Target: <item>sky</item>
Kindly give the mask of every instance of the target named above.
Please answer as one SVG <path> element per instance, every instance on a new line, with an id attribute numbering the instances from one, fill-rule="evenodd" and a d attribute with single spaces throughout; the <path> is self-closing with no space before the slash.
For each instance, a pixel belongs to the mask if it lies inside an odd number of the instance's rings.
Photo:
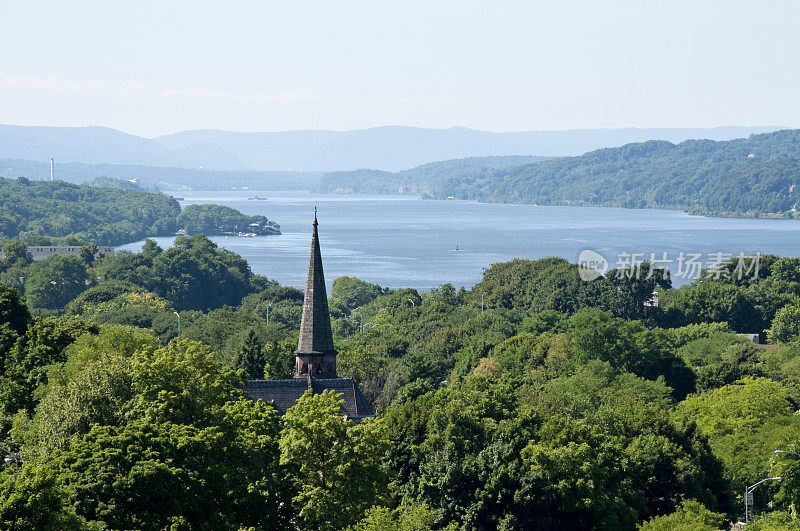
<path id="1" fill-rule="evenodd" d="M 149 137 L 182 130 L 209 128 L 242 131 L 275 131 L 305 129 L 345 130 L 385 125 L 404 125 L 437 128 L 457 126 L 500 131 L 635 127 L 710 127 L 722 125 L 780 125 L 800 128 L 800 3 L 794 0 L 590 1 L 308 0 L 258 1 L 110 0 L 61 2 L 0 0 L 0 124 L 73 126 L 102 125 Z"/>

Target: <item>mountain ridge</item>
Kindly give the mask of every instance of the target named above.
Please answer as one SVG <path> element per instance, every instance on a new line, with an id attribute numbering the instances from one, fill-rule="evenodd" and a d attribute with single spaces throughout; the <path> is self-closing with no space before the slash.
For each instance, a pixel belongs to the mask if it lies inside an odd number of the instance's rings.
<path id="1" fill-rule="evenodd" d="M 458 158 L 511 155 L 538 156 L 566 156 L 579 154 L 603 147 L 612 147 L 636 141 L 655 139 L 678 141 L 694 138 L 728 139 L 779 129 L 775 126 L 726 126 L 714 128 L 665 128 L 579 129 L 556 131 L 493 132 L 476 130 L 458 126 L 447 129 L 430 129 L 405 126 L 386 126 L 346 131 L 312 130 L 249 133 L 209 129 L 183 131 L 153 138 L 145 138 L 103 126 L 67 127 L 0 125 L 0 158 L 48 162 L 52 156 L 57 163 L 118 164 L 228 171 L 343 171 L 361 168 L 370 168 L 388 171 L 399 171 L 427 163 Z"/>

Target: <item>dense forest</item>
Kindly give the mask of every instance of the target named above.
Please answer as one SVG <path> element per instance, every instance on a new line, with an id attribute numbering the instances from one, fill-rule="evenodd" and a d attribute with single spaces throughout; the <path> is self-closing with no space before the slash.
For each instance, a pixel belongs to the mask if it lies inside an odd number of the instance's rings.
<path id="1" fill-rule="evenodd" d="M 509 202 L 548 205 L 581 205 L 635 208 L 677 208 L 700 214 L 749 216 L 771 216 L 794 217 L 798 194 L 795 188 L 800 182 L 800 130 L 784 130 L 729 141 L 689 140 L 676 145 L 666 141 L 652 141 L 593 151 L 580 156 L 551 159 L 536 163 L 501 169 L 488 167 L 445 169 L 433 179 L 424 182 L 430 195 L 437 198 L 451 197 L 489 202 Z M 407 184 L 398 174 L 377 175 L 367 172 L 351 173 L 329 174 L 322 178 L 325 189 L 347 189 L 355 191 L 383 191 L 420 193 L 423 189 L 411 179 Z"/>
<path id="2" fill-rule="evenodd" d="M 474 289 L 391 290 L 347 276 L 333 280 L 330 308 L 340 374 L 355 377 L 378 416 L 357 424 L 340 416 L 338 397 L 331 393 L 307 394 L 281 418 L 270 404 L 249 399 L 241 390 L 244 378 L 288 378 L 292 370 L 304 293 L 252 273 L 245 260 L 200 236 L 178 238 L 169 250 L 148 241 L 141 252 L 96 257 L 90 252 L 32 263 L 21 241 L 7 240 L 0 266 L 0 443 L 9 458 L 0 475 L 0 529 L 339 529 L 368 530 L 483 529 L 721 529 L 742 516 L 744 487 L 767 477 L 782 476 L 783 482 L 766 482 L 755 491 L 752 529 L 795 529 L 800 525 L 794 509 L 800 500 L 800 460 L 793 454 L 774 454 L 772 450 L 800 451 L 800 258 L 761 257 L 758 277 L 738 275 L 733 261 L 676 290 L 659 269 L 613 271 L 591 282 L 581 281 L 577 266 L 561 259 L 518 260 L 490 266 Z M 766 347 L 738 334 L 762 332 Z M 660 292 L 660 306 L 646 305 L 653 290 Z"/>
<path id="3" fill-rule="evenodd" d="M 319 189 L 324 192 L 379 194 L 420 194 L 429 195 L 438 190 L 437 186 L 454 175 L 463 176 L 480 176 L 495 170 L 512 168 L 525 164 L 537 163 L 547 159 L 547 157 L 533 156 L 512 156 L 473 157 L 435 162 L 422 165 L 410 169 L 397 172 L 364 169 L 351 171 L 330 172 L 323 175 Z"/>
<path id="4" fill-rule="evenodd" d="M 102 180 L 98 183 L 104 186 L 78 185 L 57 181 L 34 181 L 22 177 L 15 179 L 0 179 L 0 238 L 20 238 L 34 245 L 45 245 L 62 243 L 73 245 L 92 242 L 101 245 L 118 245 L 154 236 L 167 236 L 183 230 L 190 234 L 201 232 L 210 235 L 226 233 L 249 232 L 260 234 L 280 234 L 279 225 L 263 216 L 247 216 L 233 209 L 216 205 L 192 205 L 183 212 L 175 199 L 160 193 L 131 188 L 131 183 Z"/>

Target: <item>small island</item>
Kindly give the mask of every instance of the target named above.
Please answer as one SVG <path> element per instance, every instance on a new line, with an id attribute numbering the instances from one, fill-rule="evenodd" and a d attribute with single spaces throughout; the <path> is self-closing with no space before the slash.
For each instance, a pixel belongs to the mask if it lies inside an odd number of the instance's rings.
<path id="1" fill-rule="evenodd" d="M 252 236 L 275 235 L 280 234 L 280 228 L 278 224 L 261 215 L 250 216 L 230 207 L 213 204 L 197 204 L 187 206 L 178 216 L 176 222 L 181 231 L 189 235 L 199 234 L 212 235 L 229 235 Z"/>

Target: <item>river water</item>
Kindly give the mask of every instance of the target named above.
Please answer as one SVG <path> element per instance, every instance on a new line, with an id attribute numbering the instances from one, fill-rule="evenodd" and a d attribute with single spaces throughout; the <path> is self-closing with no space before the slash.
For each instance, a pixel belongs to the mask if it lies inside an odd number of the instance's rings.
<path id="1" fill-rule="evenodd" d="M 652 256 L 671 269 L 675 286 L 690 280 L 694 264 L 701 263 L 704 267 L 731 256 L 772 253 L 784 256 L 800 256 L 800 221 L 786 220 L 710 218 L 672 210 L 565 207 L 483 203 L 455 200 L 424 200 L 411 196 L 383 196 L 320 194 L 303 192 L 201 191 L 167 192 L 182 199 L 180 204 L 215 203 L 234 207 L 245 213 L 264 215 L 280 224 L 283 235 L 260 237 L 211 237 L 214 242 L 245 257 L 254 272 L 299 288 L 304 288 L 315 204 L 318 209 L 319 233 L 327 285 L 336 277 L 347 275 L 392 288 L 405 287 L 429 289 L 447 282 L 469 288 L 481 280 L 483 268 L 515 258 L 535 259 L 555 255 L 576 263 L 581 252 L 590 249 L 605 257 L 611 268 Z M 119 247 L 133 252 L 141 248 L 143 241 Z M 155 238 L 163 248 L 171 245 L 173 238 Z M 256 194 L 268 198 L 260 201 L 246 199 Z"/>

